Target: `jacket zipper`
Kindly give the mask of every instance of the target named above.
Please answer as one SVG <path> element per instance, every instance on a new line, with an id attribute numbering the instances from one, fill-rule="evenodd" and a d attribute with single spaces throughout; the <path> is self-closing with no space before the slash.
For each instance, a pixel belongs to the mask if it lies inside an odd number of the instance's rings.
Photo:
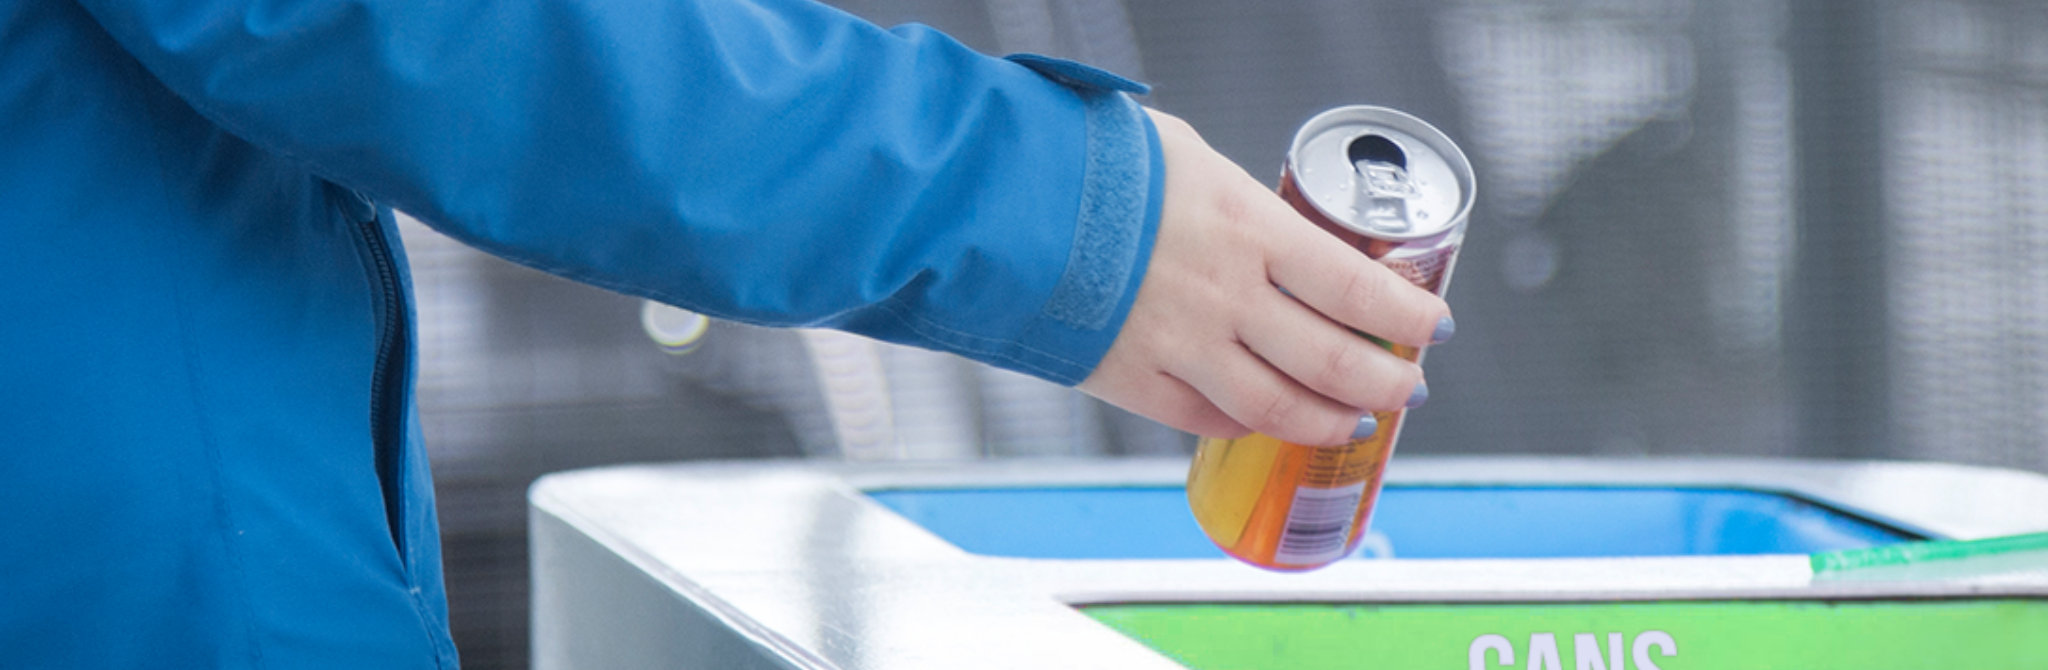
<path id="1" fill-rule="evenodd" d="M 371 425 L 376 469 L 392 539 L 402 558 L 406 549 L 403 530 L 403 474 L 401 470 L 404 446 L 403 407 L 402 399 L 406 356 L 404 338 L 406 316 L 398 280 L 395 257 L 373 204 L 370 217 L 358 225 L 371 255 L 381 308 L 370 398 Z"/>

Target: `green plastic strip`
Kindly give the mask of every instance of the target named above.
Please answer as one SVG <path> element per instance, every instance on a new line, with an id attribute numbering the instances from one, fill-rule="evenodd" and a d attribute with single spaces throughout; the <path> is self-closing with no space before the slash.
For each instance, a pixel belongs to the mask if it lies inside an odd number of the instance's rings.
<path id="1" fill-rule="evenodd" d="M 1819 553 L 1810 555 L 1812 570 L 1817 574 L 1881 567 L 1903 566 L 1936 561 L 1948 561 L 1995 557 L 2024 552 L 2043 552 L 2044 561 L 2048 561 L 2048 532 L 1974 540 L 1919 542 L 1887 545 L 1871 548 Z"/>
<path id="2" fill-rule="evenodd" d="M 1505 604 L 1315 604 L 1309 603 L 1127 604 L 1084 607 L 1087 614 L 1195 670 L 1383 670 L 1430 669 L 1623 670 L 1786 669 L 1809 670 L 1946 670 L 1956 668 L 2048 668 L 2048 599 L 1942 599 L 1874 601 L 1690 601 Z"/>

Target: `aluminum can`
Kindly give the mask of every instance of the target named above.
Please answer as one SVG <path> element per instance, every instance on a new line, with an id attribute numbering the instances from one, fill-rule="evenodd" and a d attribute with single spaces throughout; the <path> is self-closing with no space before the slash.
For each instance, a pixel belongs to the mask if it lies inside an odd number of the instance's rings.
<path id="1" fill-rule="evenodd" d="M 1468 158 L 1444 133 L 1416 117 L 1383 107 L 1345 106 L 1317 114 L 1297 131 L 1283 167 L 1278 193 L 1308 219 L 1420 287 L 1442 295 L 1452 273 L 1475 197 L 1475 178 Z M 1399 435 L 1405 410 L 1374 413 L 1379 425 L 1373 435 L 1334 447 L 1295 445 L 1261 433 L 1230 440 L 1207 438 L 1198 443 L 1186 489 L 1192 513 L 1207 536 L 1229 555 L 1258 567 L 1290 571 L 1319 568 L 1353 553 L 1367 527 L 1385 469 Z M 1397 355 L 1419 363 L 1424 350 L 1371 338 Z"/>

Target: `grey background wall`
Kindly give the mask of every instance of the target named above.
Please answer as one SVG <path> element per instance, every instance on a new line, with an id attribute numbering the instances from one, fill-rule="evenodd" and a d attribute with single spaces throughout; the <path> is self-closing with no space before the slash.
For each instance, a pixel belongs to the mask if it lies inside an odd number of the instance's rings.
<path id="1" fill-rule="evenodd" d="M 1412 417 L 1403 453 L 1696 454 L 1928 459 L 2048 471 L 2048 187 L 2048 6 L 2026 0 L 1724 1 L 1042 0 L 843 0 L 835 4 L 879 23 L 928 22 L 989 53 L 1032 51 L 1076 58 L 1154 83 L 1148 104 L 1191 120 L 1215 146 L 1261 178 L 1273 179 L 1293 127 L 1320 109 L 1351 102 L 1395 106 L 1436 122 L 1466 147 L 1479 169 L 1482 197 L 1450 299 L 1459 314 L 1459 338 L 1430 354 L 1431 403 Z M 415 224 L 405 229 L 419 290 L 423 354 L 420 399 L 440 487 L 454 625 L 469 668 L 526 667 L 524 486 L 543 472 L 608 463 L 742 457 L 832 457 L 805 344 L 793 334 L 718 323 L 701 351 L 682 359 L 661 353 L 638 330 L 638 301 L 536 274 L 470 251 Z M 1087 399 L 969 366 L 887 351 L 900 426 L 927 425 L 907 414 L 952 404 L 952 457 L 1185 452 L 1191 441 Z M 967 389 L 969 393 L 918 396 L 919 388 Z"/>

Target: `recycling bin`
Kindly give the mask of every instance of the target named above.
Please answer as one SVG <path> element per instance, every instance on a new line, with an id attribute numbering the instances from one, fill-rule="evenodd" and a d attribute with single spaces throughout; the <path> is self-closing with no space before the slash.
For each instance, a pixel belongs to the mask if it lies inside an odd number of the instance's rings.
<path id="1" fill-rule="evenodd" d="M 536 668 L 1132 669 L 1577 668 L 1656 670 L 1735 668 L 2048 667 L 2048 552 L 2032 551 L 1943 563 L 1823 573 L 1815 557 L 2048 531 L 2048 477 L 2017 471 L 1931 463 L 1839 462 L 1756 459 L 1412 457 L 1395 460 L 1368 539 L 1358 556 L 1309 573 L 1276 573 L 1237 563 L 1209 544 L 1189 516 L 1181 487 L 1187 462 L 1175 459 L 923 463 L 739 462 L 622 466 L 549 475 L 530 491 L 534 579 L 534 656 Z"/>

